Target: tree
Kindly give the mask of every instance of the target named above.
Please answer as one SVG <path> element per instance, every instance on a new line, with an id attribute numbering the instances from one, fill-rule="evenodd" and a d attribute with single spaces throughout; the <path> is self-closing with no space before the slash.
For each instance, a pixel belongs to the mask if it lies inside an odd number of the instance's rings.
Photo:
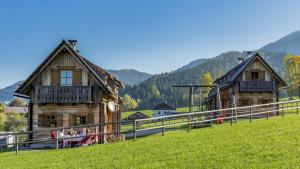
<path id="1" fill-rule="evenodd" d="M 129 94 L 125 94 L 122 99 L 124 104 L 123 109 L 126 110 L 130 110 L 135 109 L 138 105 L 137 101 L 134 100 Z"/>
<path id="2" fill-rule="evenodd" d="M 288 55 L 283 58 L 285 69 L 285 75 L 286 73 L 285 79 L 287 82 L 289 86 L 288 92 L 290 97 L 292 97 L 294 92 L 294 91 L 298 90 L 298 95 L 300 98 L 300 56 L 299 56 Z"/>
<path id="3" fill-rule="evenodd" d="M 203 74 L 201 78 L 201 85 L 212 85 L 213 83 L 213 79 L 210 73 L 208 72 L 207 72 Z M 202 91 L 202 97 L 207 97 L 208 93 L 210 92 L 211 88 L 203 88 L 201 89 Z"/>
<path id="4" fill-rule="evenodd" d="M 4 123 L 3 129 L 6 131 L 15 131 L 19 130 L 23 128 L 26 128 L 27 121 L 25 117 L 17 113 L 12 113 L 8 115 L 7 114 L 6 119 Z"/>
<path id="5" fill-rule="evenodd" d="M 0 103 L 0 131 L 2 131 L 4 126 L 5 119 L 4 112 L 4 104 Z"/>
<path id="6" fill-rule="evenodd" d="M 0 103 L 0 113 L 3 113 L 4 111 L 4 104 L 2 103 Z"/>
<path id="7" fill-rule="evenodd" d="M 13 99 L 9 105 L 11 107 L 25 107 L 26 105 L 25 101 L 24 100 L 19 98 L 15 98 L 14 101 Z"/>

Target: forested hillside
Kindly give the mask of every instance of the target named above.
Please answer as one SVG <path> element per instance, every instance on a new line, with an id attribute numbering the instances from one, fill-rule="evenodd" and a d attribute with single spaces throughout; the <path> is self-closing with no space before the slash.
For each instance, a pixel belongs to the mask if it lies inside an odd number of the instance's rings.
<path id="1" fill-rule="evenodd" d="M 167 101 L 171 104 L 174 104 L 176 98 L 178 106 L 185 106 L 188 104 L 185 104 L 188 96 L 187 90 L 183 89 L 176 89 L 172 88 L 172 85 L 193 84 L 199 84 L 201 75 L 206 72 L 210 72 L 214 79 L 220 76 L 236 65 L 238 62 L 237 58 L 241 56 L 241 53 L 236 51 L 232 51 L 224 53 L 216 57 L 210 59 L 193 68 L 189 69 L 180 70 L 172 72 L 155 75 L 143 82 L 138 85 L 132 86 L 128 86 L 123 90 L 121 91 L 121 95 L 127 93 L 135 99 L 139 100 L 139 108 L 153 108 L 154 105 L 159 103 L 163 101 Z"/>
<path id="2" fill-rule="evenodd" d="M 138 85 L 132 86 L 128 86 L 123 90 L 121 90 L 121 95 L 128 94 L 135 99 L 139 101 L 138 109 L 148 109 L 161 102 L 165 101 L 169 103 L 174 105 L 176 100 L 176 106 L 188 106 L 188 91 L 185 89 L 175 89 L 171 86 L 174 85 L 199 84 L 201 77 L 203 73 L 208 72 L 212 75 L 213 79 L 215 79 L 221 76 L 238 64 L 238 57 L 248 57 L 244 52 L 230 51 L 210 59 L 201 59 L 198 66 L 193 65 L 192 68 L 184 67 L 184 69 L 179 69 L 175 71 L 152 76 L 152 77 Z M 272 67 L 276 71 L 283 77 L 284 77 L 283 57 L 288 53 L 284 52 L 277 52 L 259 51 L 255 51 L 260 53 Z M 195 104 L 199 104 L 196 99 Z"/>

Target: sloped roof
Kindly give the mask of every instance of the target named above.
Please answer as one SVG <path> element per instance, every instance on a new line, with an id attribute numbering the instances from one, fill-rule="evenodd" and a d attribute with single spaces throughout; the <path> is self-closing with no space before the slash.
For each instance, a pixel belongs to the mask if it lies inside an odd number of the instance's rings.
<path id="1" fill-rule="evenodd" d="M 287 86 L 286 82 L 281 78 L 267 62 L 261 57 L 259 53 L 256 53 L 250 57 L 246 59 L 242 62 L 233 68 L 224 75 L 214 81 L 214 85 L 215 84 L 219 85 L 220 89 L 226 88 L 232 86 L 237 77 L 241 74 L 244 69 L 256 59 L 259 59 L 266 67 L 266 68 L 270 70 L 274 76 L 278 81 L 281 85 L 283 87 Z M 208 98 L 213 96 L 216 94 L 216 90 L 212 90 L 209 95 Z"/>
<path id="2" fill-rule="evenodd" d="M 124 119 L 125 120 L 131 120 L 140 119 L 151 118 L 149 116 L 145 115 L 146 114 L 139 112 L 137 112 L 133 114 Z"/>
<path id="3" fill-rule="evenodd" d="M 115 77 L 101 68 L 91 62 L 79 54 L 71 45 L 68 41 L 64 40 L 62 40 L 62 41 L 50 54 L 36 69 L 22 84 L 15 92 L 15 93 L 19 94 L 24 95 L 25 91 L 24 91 L 27 86 L 29 85 L 39 72 L 40 72 L 49 64 L 51 60 L 55 55 L 63 46 L 72 54 L 76 57 L 77 57 L 80 62 L 91 72 L 100 84 L 103 90 L 113 95 L 115 95 L 115 94 L 107 84 L 106 81 L 109 78 L 114 81 L 121 87 L 123 87 L 123 84 Z"/>
<path id="4" fill-rule="evenodd" d="M 174 106 L 173 108 L 173 106 L 166 103 L 162 103 L 158 105 L 153 108 L 153 110 L 176 110 Z"/>

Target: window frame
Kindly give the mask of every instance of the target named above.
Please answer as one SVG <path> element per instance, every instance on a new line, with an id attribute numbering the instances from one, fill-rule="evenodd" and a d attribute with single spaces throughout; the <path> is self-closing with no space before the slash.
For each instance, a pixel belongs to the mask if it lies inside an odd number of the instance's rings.
<path id="1" fill-rule="evenodd" d="M 73 84 L 73 80 L 74 74 L 72 70 L 69 70 L 63 69 L 61 70 L 60 71 L 60 86 L 72 86 Z"/>
<path id="2" fill-rule="evenodd" d="M 85 115 L 76 115 L 75 117 L 75 121 L 74 122 L 75 126 L 83 125 L 87 124 L 87 116 Z M 83 122 L 84 120 L 84 124 Z"/>
<path id="3" fill-rule="evenodd" d="M 251 80 L 259 80 L 259 72 L 257 71 L 252 71 L 251 74 Z"/>
<path id="4" fill-rule="evenodd" d="M 43 126 L 48 127 L 57 127 L 57 116 L 55 115 L 45 115 L 45 125 Z M 53 125 L 55 126 L 52 126 Z"/>

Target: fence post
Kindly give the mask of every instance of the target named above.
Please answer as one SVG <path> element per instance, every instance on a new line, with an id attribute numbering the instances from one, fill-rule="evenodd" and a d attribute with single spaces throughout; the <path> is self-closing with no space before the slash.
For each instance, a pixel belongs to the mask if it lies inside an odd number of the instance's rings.
<path id="1" fill-rule="evenodd" d="M 269 118 L 269 111 L 268 113 L 269 109 L 269 107 L 268 105 L 266 109 L 267 113 L 267 121 Z"/>
<path id="2" fill-rule="evenodd" d="M 231 111 L 231 126 L 233 123 L 233 108 Z"/>
<path id="3" fill-rule="evenodd" d="M 95 127 L 95 131 L 94 134 L 95 132 L 94 137 L 95 144 L 97 144 L 98 140 L 97 137 L 98 139 L 98 129 L 96 125 Z"/>
<path id="4" fill-rule="evenodd" d="M 59 144 L 58 137 L 59 134 L 57 130 L 56 132 L 56 150 L 60 149 L 59 148 Z"/>
<path id="5" fill-rule="evenodd" d="M 16 148 L 16 152 L 14 153 L 18 154 L 19 148 L 19 141 L 18 134 L 15 133 L 15 143 L 16 147 L 14 148 Z"/>
<path id="6" fill-rule="evenodd" d="M 163 117 L 162 122 L 162 136 L 166 135 L 165 134 L 165 129 L 164 122 L 165 124 L 165 119 Z"/>
<path id="7" fill-rule="evenodd" d="M 296 112 L 298 116 L 299 112 L 299 102 L 297 102 L 297 112 Z"/>
<path id="8" fill-rule="evenodd" d="M 283 111 L 284 107 L 284 105 L 283 102 L 281 108 L 282 106 L 282 117 L 284 117 L 284 109 Z"/>
<path id="9" fill-rule="evenodd" d="M 191 119 L 191 115 L 189 115 L 188 118 L 188 132 L 190 132 L 191 128 L 191 123 L 190 125 Z"/>
<path id="10" fill-rule="evenodd" d="M 136 135 L 137 137 L 136 132 L 136 121 L 135 119 L 133 124 L 134 134 L 134 140 L 136 140 Z"/>
<path id="11" fill-rule="evenodd" d="M 253 109 L 254 108 L 250 107 L 250 122 L 252 122 L 252 117 Z"/>
<path id="12" fill-rule="evenodd" d="M 213 112 L 210 118 L 210 126 L 212 129 L 213 123 L 213 115 L 214 117 Z"/>

